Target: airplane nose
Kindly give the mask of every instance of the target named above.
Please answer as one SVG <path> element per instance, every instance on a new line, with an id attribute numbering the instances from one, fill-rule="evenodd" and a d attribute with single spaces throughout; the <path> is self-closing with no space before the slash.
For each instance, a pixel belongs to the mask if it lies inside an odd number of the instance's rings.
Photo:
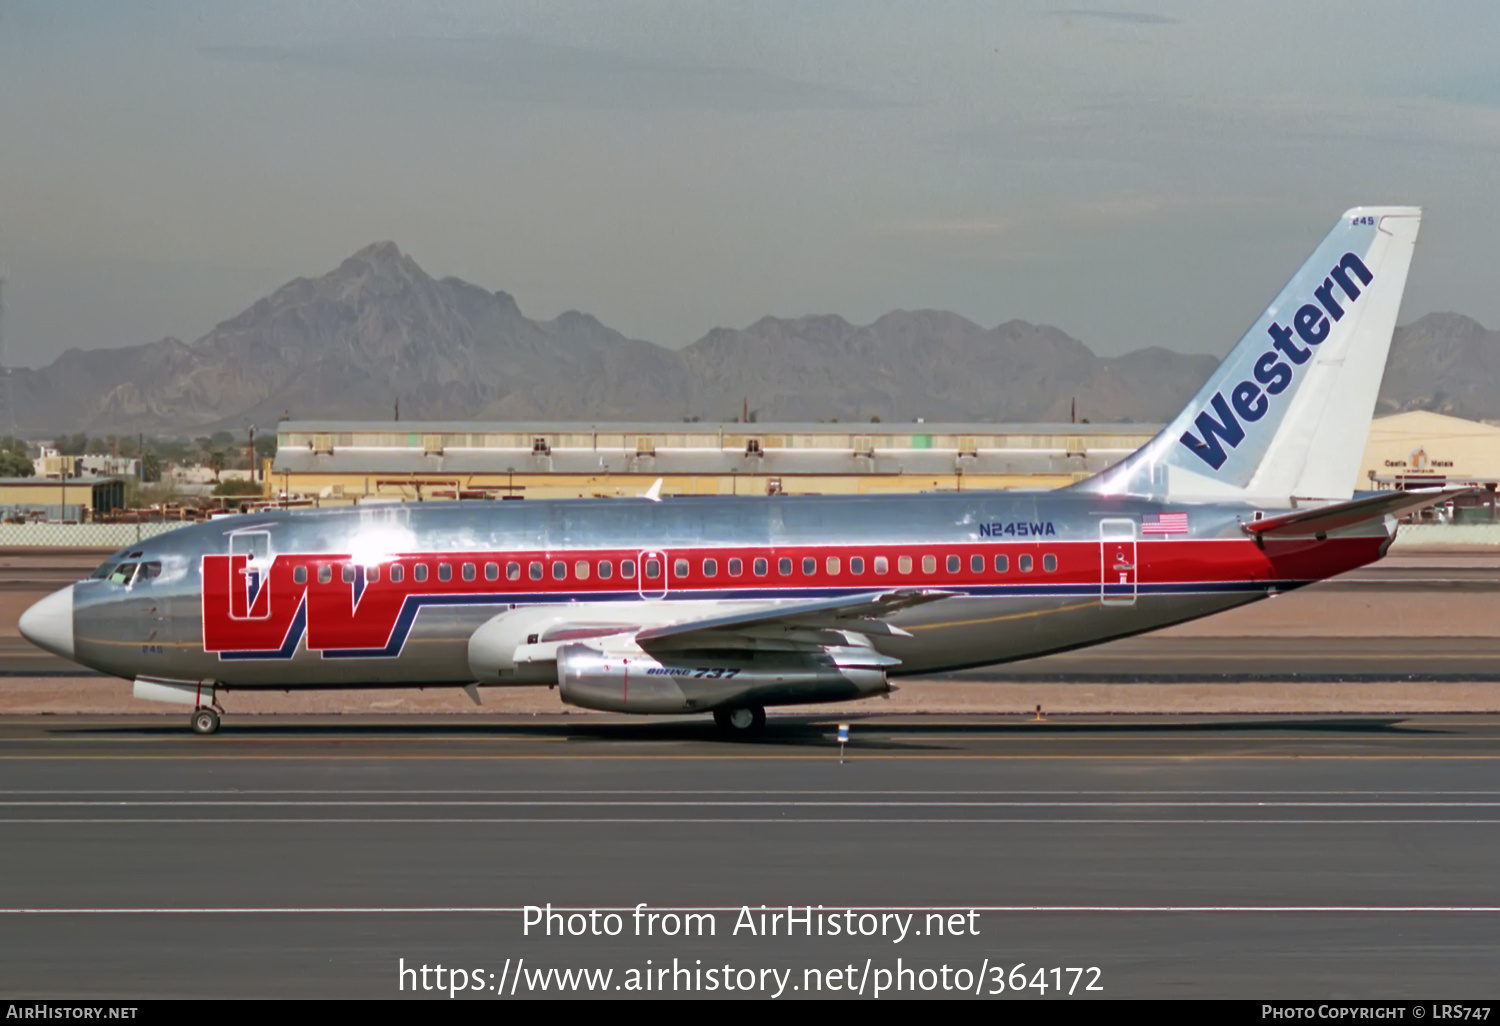
<path id="1" fill-rule="evenodd" d="M 71 585 L 48 596 L 30 607 L 21 615 L 18 625 L 21 634 L 30 642 L 53 653 L 71 660 L 74 656 L 73 586 Z"/>

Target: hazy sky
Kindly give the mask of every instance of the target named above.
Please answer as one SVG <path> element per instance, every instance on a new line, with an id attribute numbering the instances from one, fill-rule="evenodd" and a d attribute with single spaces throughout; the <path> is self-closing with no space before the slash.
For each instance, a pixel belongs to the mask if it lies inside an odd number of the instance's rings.
<path id="1" fill-rule="evenodd" d="M 281 2 L 0 0 L 0 266 L 9 276 L 4 330 L 12 364 L 43 364 L 65 350 L 199 336 L 293 276 L 322 274 L 363 244 L 393 238 L 428 271 L 511 292 L 530 317 L 581 308 L 628 334 L 675 346 L 761 316 L 835 312 L 862 324 L 893 308 L 948 308 L 988 326 L 1014 317 L 1057 325 L 1106 355 L 1151 344 L 1224 353 L 1348 205 L 1418 203 L 1427 209 L 1402 320 L 1450 308 L 1500 328 L 1495 236 L 1500 229 L 1500 3 L 1381 2 L 1129 3 L 749 2 Z"/>

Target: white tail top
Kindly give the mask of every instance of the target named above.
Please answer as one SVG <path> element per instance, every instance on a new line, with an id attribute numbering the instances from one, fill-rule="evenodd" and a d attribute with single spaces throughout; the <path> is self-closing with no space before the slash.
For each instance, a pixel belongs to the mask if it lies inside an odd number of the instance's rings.
<path id="1" fill-rule="evenodd" d="M 1419 207 L 1359 207 L 1348 211 L 1183 411 L 1150 443 L 1117 465 L 1075 486 L 1075 490 L 1181 499 L 1287 502 L 1290 498 L 1347 499 L 1353 493 L 1420 222 Z"/>

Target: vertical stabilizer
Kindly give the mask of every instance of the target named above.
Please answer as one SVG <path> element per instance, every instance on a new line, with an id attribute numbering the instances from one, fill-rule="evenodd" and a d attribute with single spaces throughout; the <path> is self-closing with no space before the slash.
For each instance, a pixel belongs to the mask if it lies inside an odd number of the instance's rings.
<path id="1" fill-rule="evenodd" d="M 1074 486 L 1074 490 L 1180 499 L 1249 500 L 1286 503 L 1291 499 L 1348 499 L 1353 493 L 1420 222 L 1419 207 L 1361 207 L 1349 210 L 1177 418 L 1146 446 L 1112 468 Z"/>

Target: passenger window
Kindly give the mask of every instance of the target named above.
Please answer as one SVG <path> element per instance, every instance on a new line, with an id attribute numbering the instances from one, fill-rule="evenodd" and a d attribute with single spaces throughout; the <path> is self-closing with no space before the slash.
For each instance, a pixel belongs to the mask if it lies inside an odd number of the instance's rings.
<path id="1" fill-rule="evenodd" d="M 587 560 L 579 560 L 575 562 L 575 577 L 579 580 L 588 580 L 590 573 L 590 566 Z"/>
<path id="2" fill-rule="evenodd" d="M 613 573 L 613 569 L 611 561 L 605 560 L 601 560 L 598 565 L 598 577 L 605 580 L 610 579 Z"/>
<path id="3" fill-rule="evenodd" d="M 566 577 L 566 564 L 562 561 L 554 561 L 552 565 L 552 576 L 554 580 L 564 580 Z"/>
<path id="4" fill-rule="evenodd" d="M 1024 573 L 1028 573 L 1032 571 L 1033 567 L 1033 557 L 1028 554 L 1019 556 L 1018 566 L 1019 570 Z"/>
<path id="5" fill-rule="evenodd" d="M 401 583 L 404 579 L 404 567 L 399 564 L 393 564 L 390 569 L 390 580 L 394 583 Z"/>
<path id="6" fill-rule="evenodd" d="M 717 573 L 717 561 L 713 558 L 704 558 L 702 565 L 702 572 L 705 577 L 714 577 Z"/>
<path id="7" fill-rule="evenodd" d="M 322 584 L 330 583 L 332 579 L 332 566 L 325 564 L 319 567 L 318 572 L 318 582 Z M 135 568 L 132 565 L 131 570 Z"/>
<path id="8" fill-rule="evenodd" d="M 925 574 L 931 574 L 936 572 L 937 563 L 935 556 L 927 555 L 922 558 L 922 569 Z"/>
<path id="9" fill-rule="evenodd" d="M 829 556 L 825 562 L 825 568 L 827 573 L 831 575 L 836 575 L 840 573 L 841 566 L 839 557 Z"/>
<path id="10" fill-rule="evenodd" d="M 850 557 L 849 564 L 850 574 L 859 575 L 864 572 L 865 566 L 863 557 Z"/>
<path id="11" fill-rule="evenodd" d="M 951 574 L 959 572 L 961 567 L 961 561 L 959 556 L 955 555 L 949 555 L 946 560 L 946 564 L 947 572 Z"/>
<path id="12" fill-rule="evenodd" d="M 341 567 L 341 578 L 344 583 L 354 583 L 356 576 L 356 571 L 354 565 L 346 564 Z"/>
<path id="13" fill-rule="evenodd" d="M 768 562 L 766 558 L 758 557 L 753 561 L 753 571 L 755 575 L 763 577 L 767 575 L 768 571 Z"/>
<path id="14" fill-rule="evenodd" d="M 740 558 L 732 558 L 728 560 L 727 569 L 730 576 L 737 577 L 742 575 L 743 571 L 743 564 Z"/>
<path id="15" fill-rule="evenodd" d="M 451 580 L 452 572 L 451 564 L 443 563 L 438 564 L 438 579 L 442 582 L 446 582 Z"/>
<path id="16" fill-rule="evenodd" d="M 422 583 L 427 581 L 428 575 L 428 566 L 424 563 L 418 563 L 413 566 L 413 576 L 414 582 Z"/>
<path id="17" fill-rule="evenodd" d="M 898 559 L 898 571 L 903 574 L 910 574 L 913 562 L 911 556 L 900 556 Z"/>
<path id="18" fill-rule="evenodd" d="M 373 565 L 366 568 L 366 579 L 367 583 L 376 583 L 380 581 L 381 571 L 379 565 Z"/>
<path id="19" fill-rule="evenodd" d="M 997 554 L 994 558 L 994 565 L 996 573 L 1002 574 L 1008 572 L 1008 556 L 1001 554 Z"/>
<path id="20" fill-rule="evenodd" d="M 474 581 L 476 578 L 476 568 L 474 564 L 465 562 L 461 568 L 461 574 L 464 581 Z"/>
<path id="21" fill-rule="evenodd" d="M 296 566 L 293 572 L 294 583 L 299 584 L 305 584 L 307 581 L 307 568 L 304 566 Z"/>
<path id="22" fill-rule="evenodd" d="M 1043 568 L 1045 572 L 1055 572 L 1057 568 L 1057 558 L 1055 554 L 1044 554 L 1043 561 Z"/>
<path id="23" fill-rule="evenodd" d="M 636 566 L 635 561 L 627 559 L 621 561 L 621 577 L 624 579 L 634 579 L 636 575 Z"/>
<path id="24" fill-rule="evenodd" d="M 810 576 L 816 574 L 816 558 L 811 556 L 802 558 L 802 571 L 803 575 Z"/>
<path id="25" fill-rule="evenodd" d="M 877 556 L 874 560 L 874 572 L 877 574 L 886 574 L 889 570 L 889 565 L 887 557 L 883 556 Z"/>
<path id="26" fill-rule="evenodd" d="M 521 573 L 520 563 L 512 561 L 507 563 L 506 570 L 506 578 L 513 581 L 520 579 Z"/>
<path id="27" fill-rule="evenodd" d="M 646 578 L 654 580 L 660 577 L 662 572 L 661 563 L 657 558 L 647 558 L 644 563 L 644 571 Z"/>
<path id="28" fill-rule="evenodd" d="M 976 574 L 983 573 L 985 565 L 984 556 L 977 554 L 970 556 L 970 572 Z"/>
<path id="29" fill-rule="evenodd" d="M 781 557 L 778 561 L 778 571 L 781 576 L 789 576 L 792 572 L 792 560 L 788 557 Z"/>
<path id="30" fill-rule="evenodd" d="M 485 579 L 492 582 L 499 580 L 499 567 L 497 563 L 488 561 L 485 565 Z"/>
<path id="31" fill-rule="evenodd" d="M 689 562 L 685 559 L 679 558 L 674 561 L 673 577 L 680 580 L 689 577 Z"/>
<path id="32" fill-rule="evenodd" d="M 528 566 L 528 575 L 531 580 L 538 581 L 543 578 L 543 567 L 541 562 L 537 561 L 531 561 Z"/>

